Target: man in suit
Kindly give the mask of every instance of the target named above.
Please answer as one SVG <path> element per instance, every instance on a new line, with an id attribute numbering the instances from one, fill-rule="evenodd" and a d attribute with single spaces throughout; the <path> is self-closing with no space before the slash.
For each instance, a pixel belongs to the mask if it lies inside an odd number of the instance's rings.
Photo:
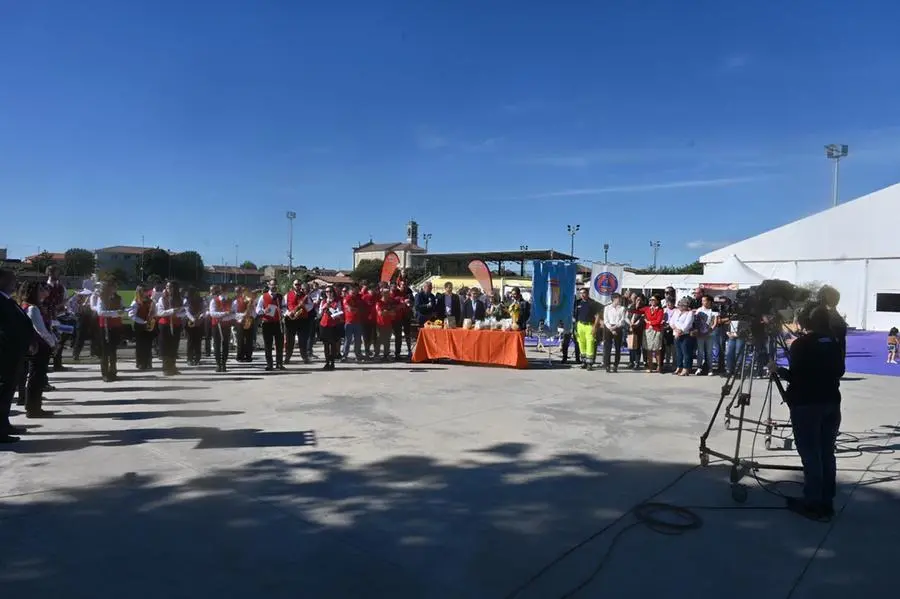
<path id="1" fill-rule="evenodd" d="M 420 328 L 427 322 L 435 319 L 437 312 L 437 300 L 435 296 L 432 292 L 432 283 L 426 282 L 423 286 L 422 290 L 415 295 L 414 304 L 417 321 Z"/>
<path id="2" fill-rule="evenodd" d="M 20 440 L 13 434 L 21 434 L 24 430 L 12 426 L 9 421 L 9 414 L 13 396 L 18 385 L 18 381 L 26 354 L 34 339 L 34 329 L 30 320 L 11 296 L 16 286 L 16 277 L 13 271 L 0 268 L 0 444 L 10 443 Z"/>
<path id="3" fill-rule="evenodd" d="M 463 320 L 467 319 L 473 322 L 485 320 L 486 314 L 486 306 L 480 297 L 480 291 L 476 288 L 469 289 L 469 297 L 463 306 L 462 316 Z"/>
<path id="4" fill-rule="evenodd" d="M 461 323 L 462 315 L 461 304 L 459 295 L 453 292 L 453 283 L 447 282 L 444 286 L 444 293 L 437 297 L 436 317 L 444 320 L 446 328 L 450 329 L 458 327 Z"/>

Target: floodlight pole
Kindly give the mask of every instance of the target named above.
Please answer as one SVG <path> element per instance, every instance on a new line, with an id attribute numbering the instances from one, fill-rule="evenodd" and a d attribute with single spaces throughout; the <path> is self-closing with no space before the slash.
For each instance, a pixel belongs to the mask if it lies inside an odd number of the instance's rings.
<path id="1" fill-rule="evenodd" d="M 661 245 L 660 241 L 650 241 L 650 245 L 652 249 L 653 255 L 653 270 L 656 271 L 658 254 Z"/>
<path id="2" fill-rule="evenodd" d="M 296 218 L 296 212 L 292 211 L 287 211 L 286 217 L 289 221 L 289 248 L 288 252 L 289 266 L 289 277 L 293 277 L 293 256 L 292 252 L 293 234 L 293 223 Z"/>
<path id="3" fill-rule="evenodd" d="M 839 195 L 839 167 L 841 159 L 847 157 L 849 148 L 847 144 L 830 144 L 825 146 L 826 157 L 834 161 L 834 165 L 832 189 L 832 203 L 833 207 L 837 206 Z"/>
<path id="4" fill-rule="evenodd" d="M 567 225 L 567 231 L 571 239 L 570 246 L 570 255 L 574 260 L 574 241 L 576 233 L 581 229 L 579 223 L 574 225 Z"/>

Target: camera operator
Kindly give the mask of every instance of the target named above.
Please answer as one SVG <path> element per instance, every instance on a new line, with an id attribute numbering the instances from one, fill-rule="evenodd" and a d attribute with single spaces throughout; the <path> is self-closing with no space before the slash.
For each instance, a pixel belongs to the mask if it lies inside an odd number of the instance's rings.
<path id="1" fill-rule="evenodd" d="M 827 308 L 829 314 L 831 330 L 833 335 L 837 340 L 842 352 L 842 356 L 846 358 L 846 344 L 847 324 L 843 318 L 837 311 L 837 306 L 840 300 L 840 294 L 838 290 L 826 284 L 819 290 L 817 299 L 820 304 Z"/>
<path id="2" fill-rule="evenodd" d="M 789 382 L 784 398 L 789 407 L 795 443 L 803 465 L 804 479 L 803 498 L 787 498 L 787 509 L 806 517 L 817 520 L 827 519 L 834 515 L 833 501 L 836 490 L 836 473 L 835 444 L 841 421 L 841 407 L 840 380 L 844 373 L 844 360 L 841 346 L 833 331 L 830 311 L 824 306 L 816 306 L 798 316 L 798 323 L 805 332 L 792 343 L 789 350 L 790 368 L 777 368 L 778 375 Z M 769 363 L 770 372 L 776 368 L 774 361 Z"/>

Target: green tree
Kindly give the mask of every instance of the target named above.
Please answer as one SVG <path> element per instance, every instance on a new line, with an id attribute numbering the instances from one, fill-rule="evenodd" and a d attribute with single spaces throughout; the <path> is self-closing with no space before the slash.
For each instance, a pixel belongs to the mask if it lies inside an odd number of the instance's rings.
<path id="1" fill-rule="evenodd" d="M 88 250 L 80 248 L 71 248 L 65 252 L 65 262 L 64 271 L 66 275 L 73 276 L 89 276 L 93 273 L 95 266 L 95 260 L 94 253 Z"/>
<path id="2" fill-rule="evenodd" d="M 355 282 L 359 283 L 365 281 L 372 283 L 379 281 L 383 264 L 383 260 L 371 259 L 365 259 L 360 261 L 349 275 Z"/>
<path id="3" fill-rule="evenodd" d="M 172 256 L 172 277 L 180 281 L 185 282 L 202 283 L 204 279 L 205 271 L 203 260 L 201 256 L 195 251 L 185 251 Z"/>
<path id="4" fill-rule="evenodd" d="M 31 262 L 35 270 L 42 273 L 50 266 L 56 264 L 51 254 L 45 250 L 35 257 Z"/>
<path id="5" fill-rule="evenodd" d="M 240 268 L 250 270 L 258 270 L 257 265 L 254 263 L 250 261 L 244 261 L 240 266 Z"/>
<path id="6" fill-rule="evenodd" d="M 163 280 L 170 278 L 170 270 L 171 266 L 170 255 L 164 250 L 157 248 L 146 250 L 143 255 L 143 274 L 144 280 L 149 280 L 151 276 L 156 276 Z M 136 264 L 137 274 L 139 278 L 141 274 L 141 260 Z"/>
<path id="7" fill-rule="evenodd" d="M 116 268 L 116 269 L 100 271 L 98 274 L 98 279 L 102 281 L 112 280 L 116 282 L 120 287 L 128 282 L 131 278 L 122 268 Z"/>

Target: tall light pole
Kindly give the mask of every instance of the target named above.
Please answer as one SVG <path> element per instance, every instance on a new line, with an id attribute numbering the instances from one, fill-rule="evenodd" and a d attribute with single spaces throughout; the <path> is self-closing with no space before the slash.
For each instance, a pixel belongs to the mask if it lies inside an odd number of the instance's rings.
<path id="1" fill-rule="evenodd" d="M 238 254 L 239 244 L 235 244 L 235 268 L 237 268 L 239 263 L 238 260 Z"/>
<path id="2" fill-rule="evenodd" d="M 145 243 L 145 239 L 143 234 L 141 237 L 141 246 L 140 269 L 140 282 L 143 284 L 145 280 L 144 275 L 144 265 Z"/>
<path id="3" fill-rule="evenodd" d="M 574 259 L 574 239 L 576 234 L 580 229 L 579 223 L 574 225 L 567 225 L 567 231 L 571 239 L 570 248 L 570 254 Z"/>
<path id="4" fill-rule="evenodd" d="M 426 233 L 422 235 L 424 242 L 424 248 L 427 254 L 430 240 L 432 238 L 432 234 L 430 233 Z"/>
<path id="5" fill-rule="evenodd" d="M 293 255 L 292 251 L 293 235 L 293 223 L 296 218 L 296 212 L 292 211 L 287 211 L 286 217 L 289 221 L 289 248 L 288 252 L 289 266 L 289 277 L 292 277 L 293 273 Z"/>
<path id="6" fill-rule="evenodd" d="M 529 247 L 528 245 L 520 245 L 520 249 L 523 253 L 520 268 L 520 276 L 525 277 L 525 253 L 528 251 Z"/>
<path id="7" fill-rule="evenodd" d="M 653 270 L 655 271 L 657 267 L 657 263 L 658 253 L 661 245 L 660 241 L 650 241 L 650 245 L 652 249 L 653 255 Z"/>
<path id="8" fill-rule="evenodd" d="M 604 259 L 604 264 L 608 264 L 608 254 L 610 246 L 609 243 L 604 243 L 603 245 Z"/>
<path id="9" fill-rule="evenodd" d="M 839 168 L 840 160 L 848 155 L 849 146 L 845 144 L 830 144 L 825 146 L 826 157 L 834 161 L 834 166 L 832 190 L 832 197 L 833 207 L 838 205 L 839 189 Z"/>

